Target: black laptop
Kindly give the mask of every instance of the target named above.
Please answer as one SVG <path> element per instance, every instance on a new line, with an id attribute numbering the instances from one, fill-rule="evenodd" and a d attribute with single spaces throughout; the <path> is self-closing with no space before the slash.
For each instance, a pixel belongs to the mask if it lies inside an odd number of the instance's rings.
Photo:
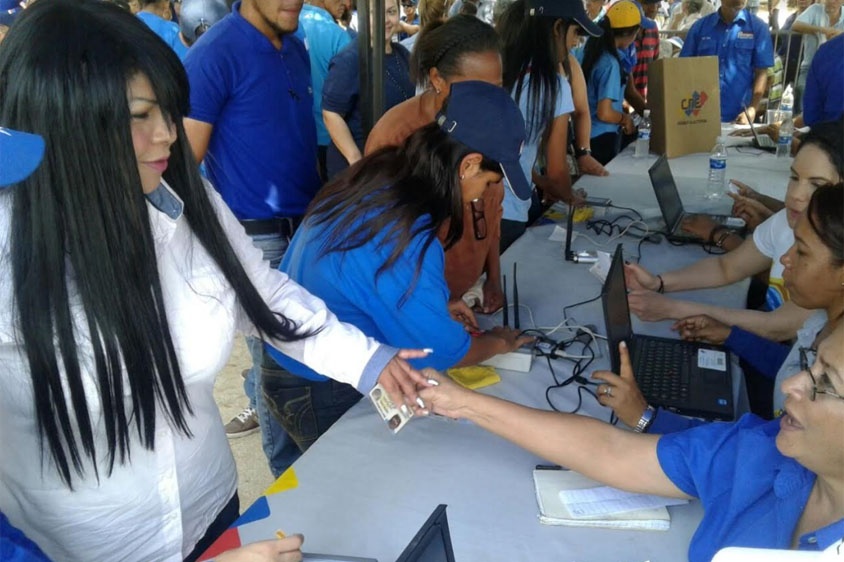
<path id="1" fill-rule="evenodd" d="M 682 220 L 689 216 L 698 215 L 702 213 L 690 214 L 685 212 L 681 199 L 666 156 L 662 154 L 649 169 L 649 174 L 656 198 L 666 225 L 667 238 L 672 241 L 686 243 L 702 243 L 707 241 L 690 234 L 684 233 L 681 226 Z M 741 235 L 746 225 L 742 219 L 725 215 L 704 214 L 703 215 Z"/>
<path id="2" fill-rule="evenodd" d="M 455 562 L 446 513 L 446 505 L 440 504 L 433 512 L 419 531 L 399 557 L 396 562 Z"/>
<path id="3" fill-rule="evenodd" d="M 625 341 L 630 351 L 632 366 L 637 383 L 648 402 L 680 414 L 714 420 L 732 420 L 734 416 L 730 353 L 721 346 L 634 334 L 632 330 L 624 274 L 622 247 L 619 243 L 602 291 L 602 300 L 613 373 L 619 373 L 620 361 L 618 346 L 621 341 Z"/>

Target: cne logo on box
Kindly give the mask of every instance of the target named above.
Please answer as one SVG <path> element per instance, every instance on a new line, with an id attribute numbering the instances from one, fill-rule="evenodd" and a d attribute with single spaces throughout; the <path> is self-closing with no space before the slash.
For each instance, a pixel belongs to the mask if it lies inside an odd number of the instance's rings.
<path id="1" fill-rule="evenodd" d="M 693 91 L 689 97 L 681 99 L 681 110 L 687 117 L 692 116 L 697 116 L 707 102 L 709 96 L 704 92 Z"/>

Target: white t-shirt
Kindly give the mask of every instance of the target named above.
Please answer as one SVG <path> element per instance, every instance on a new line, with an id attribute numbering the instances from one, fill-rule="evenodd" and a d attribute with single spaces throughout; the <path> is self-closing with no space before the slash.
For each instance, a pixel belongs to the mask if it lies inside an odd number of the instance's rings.
<path id="1" fill-rule="evenodd" d="M 782 278 L 783 268 L 780 259 L 794 243 L 794 236 L 793 231 L 787 222 L 786 210 L 784 208 L 758 226 L 753 235 L 753 240 L 758 250 L 764 255 L 772 259 L 772 263 L 766 300 L 766 308 L 772 311 L 779 307 L 785 302 L 790 300 Z"/>
<path id="2" fill-rule="evenodd" d="M 799 22 L 814 26 L 823 27 L 829 27 L 830 23 L 829 18 L 822 3 L 810 5 L 805 11 L 796 18 L 795 22 Z M 822 33 L 803 34 L 803 56 L 801 64 L 801 69 L 808 69 L 815 54 L 820 45 L 826 41 L 826 36 Z M 837 29 L 844 30 L 844 13 L 833 27 Z"/>

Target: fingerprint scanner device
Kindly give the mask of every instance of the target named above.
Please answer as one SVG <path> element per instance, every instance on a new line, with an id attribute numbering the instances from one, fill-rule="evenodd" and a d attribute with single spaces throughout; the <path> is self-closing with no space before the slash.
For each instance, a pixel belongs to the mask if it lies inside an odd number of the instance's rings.
<path id="1" fill-rule="evenodd" d="M 571 207 L 568 214 L 566 230 L 566 242 L 564 252 L 565 261 L 571 261 L 576 263 L 591 264 L 596 263 L 598 260 L 597 252 L 592 250 L 573 251 L 571 247 L 574 211 Z"/>
<path id="2" fill-rule="evenodd" d="M 743 106 L 743 111 L 750 125 L 750 129 L 753 139 L 752 146 L 755 148 L 767 151 L 775 154 L 777 147 L 777 143 L 766 134 L 761 136 L 757 133 L 753 124 L 753 120 L 750 116 L 746 106 Z"/>
<path id="3" fill-rule="evenodd" d="M 395 562 L 455 562 L 446 512 L 446 505 L 440 504 L 434 511 Z"/>
<path id="4" fill-rule="evenodd" d="M 480 363 L 480 365 L 514 371 L 525 372 L 529 372 L 531 368 L 533 356 L 533 349 L 532 344 L 520 348 L 511 352 L 495 355 Z M 513 307 L 514 329 L 520 330 L 520 313 L 519 298 L 517 278 L 517 263 L 513 263 L 513 270 L 512 280 L 513 290 Z M 507 290 L 507 278 L 504 274 L 502 286 L 504 295 L 503 302 L 503 327 L 509 327 L 508 303 Z"/>
<path id="5" fill-rule="evenodd" d="M 624 272 L 622 245 L 618 244 L 601 294 L 612 370 L 617 375 L 620 371 L 619 342 L 627 342 L 635 379 L 648 403 L 684 415 L 704 418 L 711 420 L 733 420 L 734 416 L 730 352 L 721 346 L 634 334 L 632 330 Z"/>
<path id="6" fill-rule="evenodd" d="M 681 199 L 666 156 L 662 154 L 648 171 L 655 195 L 668 231 L 667 238 L 671 241 L 682 243 L 695 243 L 699 244 L 707 242 L 693 235 L 684 233 L 682 229 L 682 223 L 685 218 L 695 216 L 705 216 L 739 235 L 744 234 L 745 222 L 741 219 L 732 216 L 701 213 L 686 213 Z"/>

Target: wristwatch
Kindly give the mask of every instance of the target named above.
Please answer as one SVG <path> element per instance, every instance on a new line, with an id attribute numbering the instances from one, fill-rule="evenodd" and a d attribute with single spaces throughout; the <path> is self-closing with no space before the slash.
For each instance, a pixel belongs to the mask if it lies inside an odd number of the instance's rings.
<path id="1" fill-rule="evenodd" d="M 592 154 L 591 148 L 587 147 L 576 147 L 574 151 L 575 158 L 579 158 L 583 156 L 590 155 Z"/>
<path id="2" fill-rule="evenodd" d="M 653 422 L 656 411 L 654 407 L 649 404 L 644 411 L 634 430 L 635 432 L 640 433 L 646 432 L 649 428 Z"/>

